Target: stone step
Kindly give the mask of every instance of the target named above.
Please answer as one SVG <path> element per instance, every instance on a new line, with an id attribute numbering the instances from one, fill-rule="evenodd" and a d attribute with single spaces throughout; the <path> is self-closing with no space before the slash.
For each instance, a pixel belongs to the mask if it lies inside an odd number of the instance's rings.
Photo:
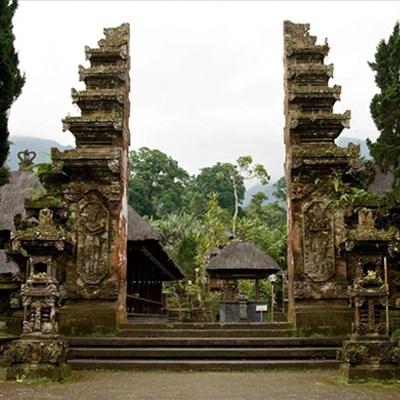
<path id="1" fill-rule="evenodd" d="M 130 360 L 116 360 L 90 359 L 86 360 L 78 359 L 68 361 L 72 368 L 76 370 L 86 369 L 94 370 L 103 368 L 104 369 L 148 370 L 185 371 L 218 371 L 261 370 L 294 369 L 335 369 L 339 367 L 341 361 L 333 360 L 209 360 L 155 360 L 147 359 L 143 360 L 139 359 Z"/>
<path id="2" fill-rule="evenodd" d="M 119 337 L 194 337 L 227 337 L 225 338 L 234 337 L 288 337 L 293 335 L 293 331 L 288 329 L 260 330 L 262 329 L 230 329 L 226 328 L 224 329 L 125 329 L 119 333 Z"/>
<path id="3" fill-rule="evenodd" d="M 265 331 L 270 330 L 280 330 L 284 329 L 293 330 L 293 324 L 288 322 L 266 323 L 201 323 L 173 322 L 169 323 L 151 322 L 140 322 L 130 321 L 119 326 L 122 331 L 129 330 L 129 331 L 138 329 L 139 330 L 168 329 L 191 330 L 203 330 L 201 329 L 210 330 L 226 330 L 224 329 L 233 330 L 231 329 L 261 330 Z"/>
<path id="4" fill-rule="evenodd" d="M 282 347 L 286 348 L 295 347 L 341 347 L 344 337 L 320 337 L 316 338 L 284 337 L 249 337 L 245 338 L 241 337 L 217 338 L 213 337 L 160 337 L 156 338 L 152 337 L 65 337 L 65 339 L 72 348 L 81 346 L 86 347 L 111 347 L 115 348 L 122 347 L 209 347 L 221 347 L 225 348 L 234 347 Z"/>
<path id="5" fill-rule="evenodd" d="M 316 347 L 308 348 L 304 347 L 300 348 L 296 347 L 290 348 L 210 348 L 197 347 L 185 348 L 180 347 L 154 348 L 136 348 L 92 347 L 80 347 L 72 349 L 73 358 L 82 359 L 92 358 L 97 359 L 152 359 L 233 359 L 257 359 L 261 358 L 268 359 L 335 359 L 337 353 L 338 347 Z"/>

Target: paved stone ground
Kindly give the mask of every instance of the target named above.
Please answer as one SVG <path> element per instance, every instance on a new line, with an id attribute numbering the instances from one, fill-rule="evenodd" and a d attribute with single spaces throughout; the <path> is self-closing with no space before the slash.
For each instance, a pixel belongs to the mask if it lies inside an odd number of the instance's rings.
<path id="1" fill-rule="evenodd" d="M 61 384 L 57 383 L 4 382 L 4 369 L 0 374 L 0 400 L 121 400 L 262 400 L 396 400 L 400 400 L 400 384 L 388 385 L 377 384 L 353 385 L 342 384 L 338 382 L 336 371 L 317 371 L 295 372 L 284 371 L 270 372 L 156 372 L 96 371 L 74 372 L 73 377 L 70 381 Z"/>

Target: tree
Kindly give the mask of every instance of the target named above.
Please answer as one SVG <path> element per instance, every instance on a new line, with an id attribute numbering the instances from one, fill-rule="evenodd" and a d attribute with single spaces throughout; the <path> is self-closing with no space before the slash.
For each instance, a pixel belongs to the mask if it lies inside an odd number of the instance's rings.
<path id="1" fill-rule="evenodd" d="M 14 39 L 12 19 L 18 6 L 17 0 L 0 0 L 0 186 L 8 182 L 8 177 L 9 173 L 8 169 L 5 165 L 9 150 L 10 144 L 8 140 L 9 136 L 8 124 L 9 112 L 11 106 L 21 93 L 25 80 L 25 76 L 21 74 L 18 68 L 19 60 L 14 48 Z"/>
<path id="2" fill-rule="evenodd" d="M 146 215 L 150 217 L 159 218 L 170 213 L 178 213 L 184 207 L 185 199 L 185 190 L 190 178 L 188 173 L 177 164 L 179 163 L 157 149 L 152 150 L 146 147 L 142 147 L 137 151 L 130 151 L 129 158 L 131 172 L 128 190 L 129 194 L 129 204 L 142 216 Z"/>
<path id="3" fill-rule="evenodd" d="M 372 70 L 375 71 L 375 81 L 380 91 L 373 98 L 370 104 L 370 109 L 372 117 L 377 128 L 380 132 L 380 135 L 374 144 L 368 139 L 367 143 L 377 166 L 384 172 L 386 172 L 392 169 L 394 173 L 396 184 L 399 182 L 400 176 L 400 32 L 399 21 L 394 26 L 393 32 L 386 43 L 385 39 L 379 42 L 375 56 L 375 61 L 368 63 Z"/>
<path id="4" fill-rule="evenodd" d="M 218 205 L 223 208 L 228 210 L 232 216 L 232 234 L 235 235 L 236 224 L 239 213 L 239 204 L 244 200 L 245 191 L 244 180 L 256 178 L 260 179 L 263 184 L 267 184 L 270 178 L 264 167 L 260 164 L 253 164 L 252 156 L 244 156 L 237 159 L 236 164 L 218 162 L 214 167 L 203 168 L 198 176 L 193 180 L 192 195 L 192 208 L 196 211 L 204 210 L 205 203 L 205 199 L 209 198 L 211 193 L 218 193 Z"/>
<path id="5" fill-rule="evenodd" d="M 279 180 L 274 183 L 273 186 L 274 190 L 273 195 L 276 199 L 278 203 L 282 204 L 286 204 L 286 192 L 287 194 L 286 185 L 286 177 L 282 176 Z"/>
<path id="6" fill-rule="evenodd" d="M 268 184 L 270 178 L 265 168 L 260 164 L 253 164 L 252 156 L 246 156 L 242 157 L 239 157 L 236 165 L 228 164 L 228 166 L 231 172 L 230 176 L 233 184 L 234 195 L 235 205 L 233 218 L 232 223 L 232 233 L 235 238 L 239 204 L 238 189 L 241 182 L 243 185 L 243 180 L 256 178 L 260 179 L 261 183 L 264 185 Z"/>
<path id="7" fill-rule="evenodd" d="M 192 215 L 184 212 L 181 212 L 177 214 L 169 214 L 160 219 L 150 219 L 149 222 L 161 235 L 161 242 L 166 249 L 184 272 L 187 279 L 194 280 L 195 276 L 194 266 L 197 253 L 197 245 L 200 239 L 202 226 L 201 221 L 197 219 Z"/>
<path id="8" fill-rule="evenodd" d="M 231 174 L 232 174 L 231 164 L 217 162 L 214 166 L 201 169 L 201 171 L 194 179 L 191 186 L 191 194 L 192 210 L 196 215 L 201 216 L 208 210 L 208 200 L 213 192 L 218 194 L 217 199 L 218 205 L 222 208 L 228 210 L 231 215 L 233 214 L 235 207 L 235 199 L 232 184 Z M 243 182 L 238 180 L 237 185 L 237 196 L 239 201 L 244 200 L 245 190 Z"/>

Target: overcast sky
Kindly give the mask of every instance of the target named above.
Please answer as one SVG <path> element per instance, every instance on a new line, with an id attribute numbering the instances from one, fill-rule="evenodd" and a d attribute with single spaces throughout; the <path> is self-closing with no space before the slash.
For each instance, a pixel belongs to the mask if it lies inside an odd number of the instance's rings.
<path id="1" fill-rule="evenodd" d="M 131 149 L 144 146 L 159 149 L 175 159 L 191 174 L 197 174 L 200 168 L 220 162 L 234 162 L 239 156 L 251 155 L 255 161 L 264 164 L 274 180 L 282 176 L 284 158 L 283 135 L 283 20 L 311 24 L 311 34 L 316 36 L 321 44 L 327 36 L 331 51 L 325 62 L 335 64 L 334 77 L 329 83 L 342 85 L 341 101 L 335 104 L 335 112 L 352 111 L 351 128 L 341 134 L 357 138 L 377 138 L 377 133 L 369 112 L 369 102 L 377 90 L 373 73 L 366 62 L 373 60 L 378 41 L 389 37 L 400 14 L 400 3 L 396 1 L 114 1 L 48 1 L 20 0 L 14 20 L 15 45 L 20 57 L 20 69 L 26 73 L 26 82 L 22 94 L 11 108 L 10 129 L 12 135 L 49 138 L 64 144 L 74 144 L 74 137 L 68 132 L 62 132 L 61 119 L 67 115 L 79 115 L 79 110 L 71 104 L 70 88 L 84 89 L 78 77 L 78 64 L 86 65 L 84 46 L 97 47 L 97 41 L 103 37 L 103 27 L 116 27 L 127 21 L 131 28 Z"/>

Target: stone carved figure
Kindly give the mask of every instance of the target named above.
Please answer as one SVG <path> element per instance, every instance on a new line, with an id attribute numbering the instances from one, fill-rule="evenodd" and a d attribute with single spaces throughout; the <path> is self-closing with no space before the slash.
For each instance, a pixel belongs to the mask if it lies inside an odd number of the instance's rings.
<path id="1" fill-rule="evenodd" d="M 18 152 L 17 156 L 20 161 L 19 164 L 20 170 L 28 169 L 29 167 L 33 165 L 33 161 L 36 157 L 36 153 L 33 151 L 29 151 L 27 148 L 26 150 Z"/>
<path id="2" fill-rule="evenodd" d="M 85 283 L 92 284 L 98 284 L 108 272 L 108 228 L 109 213 L 101 203 L 97 201 L 92 201 L 84 204 L 81 210 L 81 214 L 78 238 L 78 272 Z"/>
<path id="3" fill-rule="evenodd" d="M 41 227 L 52 226 L 53 224 L 53 211 L 47 208 L 44 208 L 40 210 L 39 215 L 39 226 Z"/>
<path id="4" fill-rule="evenodd" d="M 313 201 L 306 206 L 304 210 L 304 271 L 306 275 L 314 281 L 319 282 L 325 281 L 332 277 L 335 272 L 334 249 L 334 241 L 333 220 L 331 212 L 327 208 L 323 201 Z"/>

